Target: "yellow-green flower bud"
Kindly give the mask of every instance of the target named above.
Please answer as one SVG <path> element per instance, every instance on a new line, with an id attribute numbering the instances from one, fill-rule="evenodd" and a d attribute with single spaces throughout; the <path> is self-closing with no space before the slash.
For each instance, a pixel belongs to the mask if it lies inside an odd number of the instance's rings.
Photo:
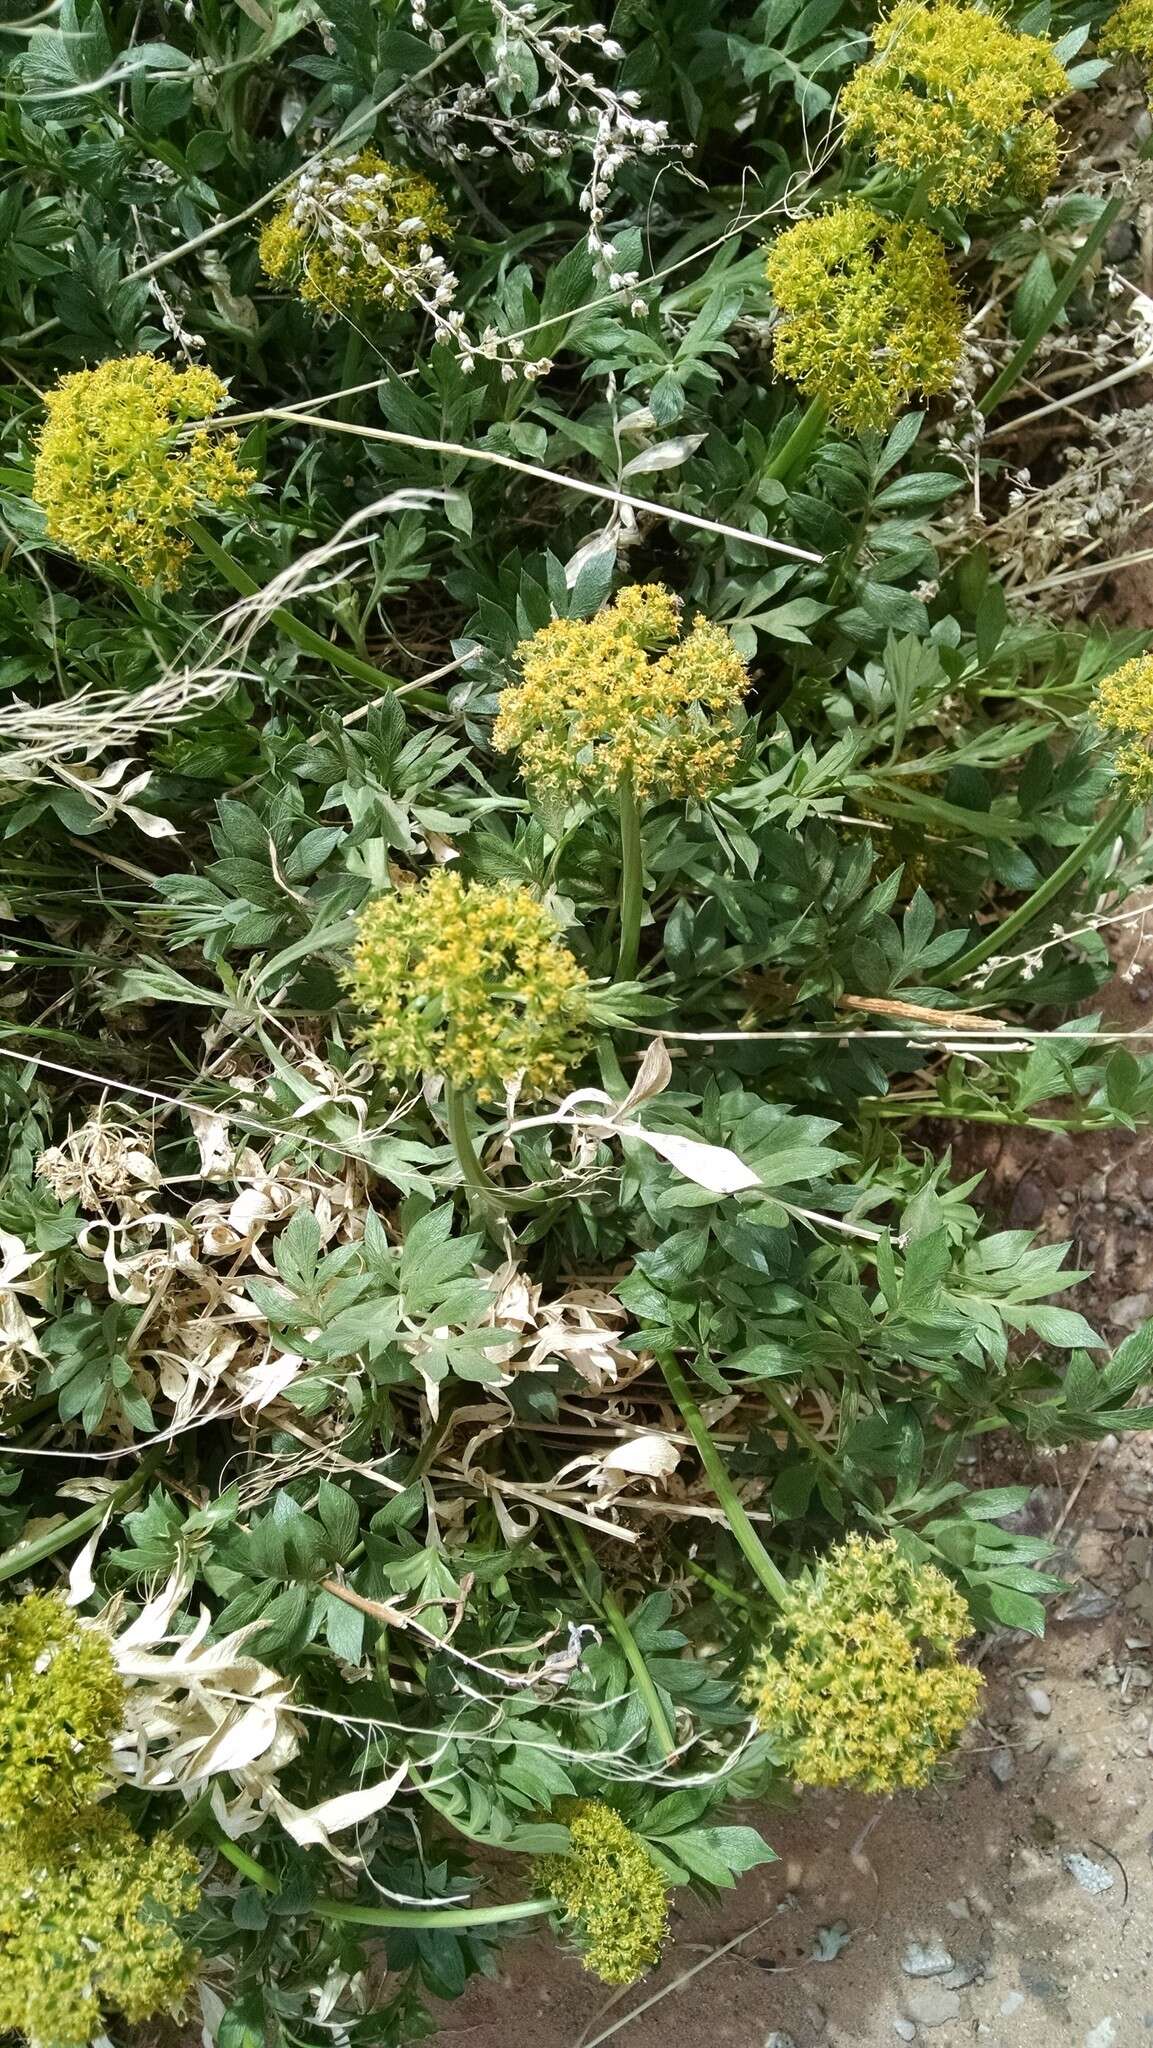
<path id="1" fill-rule="evenodd" d="M 19 1601 L 0 1605 L 0 1835 L 19 1829 L 41 1809 L 62 1815 L 88 1804 L 102 1792 L 109 1779 L 112 1737 L 121 1726 L 125 1692 L 108 1640 L 98 1629 L 84 1627 L 57 1595 L 31 1594 Z"/>
<path id="2" fill-rule="evenodd" d="M 587 620 L 555 619 L 517 647 L 522 679 L 503 690 L 493 736 L 497 749 L 518 751 L 525 778 L 541 791 L 611 799 L 627 778 L 642 801 L 658 795 L 705 798 L 730 783 L 739 752 L 742 699 L 747 683 L 745 664 L 724 628 L 698 617 L 682 637 L 680 601 L 660 585 L 627 587 L 597 615 Z"/>
<path id="3" fill-rule="evenodd" d="M 1117 774 L 1136 800 L 1146 802 L 1153 794 L 1153 754 L 1150 744 L 1153 739 L 1153 654 L 1145 654 L 1128 661 L 1097 684 L 1094 710 L 1098 726 L 1115 740 L 1114 763 Z"/>
<path id="4" fill-rule="evenodd" d="M 861 199 L 851 199 L 829 212 L 804 220 L 781 235 L 769 250 L 765 272 L 782 318 L 774 332 L 774 359 L 779 373 L 795 382 L 808 398 L 822 400 L 837 425 L 856 432 L 887 427 L 917 391 L 929 396 L 948 390 L 962 353 L 963 309 L 950 274 L 943 243 L 926 225 L 891 222 Z"/>
<path id="5" fill-rule="evenodd" d="M 1100 40 L 1102 48 L 1135 58 L 1147 72 L 1153 61 L 1153 0 L 1122 0 L 1120 4 L 1105 22 L 1100 32 Z"/>
<path id="6" fill-rule="evenodd" d="M 140 583 L 174 586 L 191 547 L 181 526 L 204 505 L 218 507 L 240 498 L 253 480 L 253 472 L 239 466 L 236 435 L 188 426 L 213 414 L 227 398 L 226 385 L 208 368 L 178 369 L 148 354 L 104 362 L 97 369 L 66 374 L 45 399 L 47 418 L 40 434 L 33 472 L 33 497 L 45 515 L 48 536 L 86 563 L 119 569 Z"/>
<path id="7" fill-rule="evenodd" d="M 1068 91 L 1068 78 L 1051 45 L 1039 37 L 1018 33 L 991 12 L 952 0 L 900 0 L 877 26 L 873 59 L 857 70 L 840 98 L 847 137 L 867 140 L 877 160 L 917 180 L 932 204 L 980 208 L 997 195 L 1034 203 L 1050 189 L 1059 164 L 1059 134 L 1054 118 L 1037 106 Z"/>
<path id="8" fill-rule="evenodd" d="M 815 1786 L 846 1785 L 873 1792 L 923 1785 L 940 1757 L 955 1744 L 974 1713 L 984 1683 L 977 1670 L 958 1661 L 957 1647 L 972 1627 L 964 1599 L 936 1567 L 909 1562 L 893 1540 L 873 1541 L 854 1536 L 836 1548 L 813 1570 L 795 1579 L 766 1646 L 748 1676 L 747 1691 L 760 1725 L 780 1743 L 782 1759 L 798 1782 Z"/>
<path id="9" fill-rule="evenodd" d="M 449 216 L 435 187 L 425 178 L 387 160 L 371 147 L 351 157 L 307 168 L 260 236 L 260 259 L 267 276 L 296 290 L 303 301 L 324 311 L 351 314 L 405 309 L 418 297 L 439 308 L 451 300 L 455 280 L 430 245 L 450 232 Z"/>
<path id="10" fill-rule="evenodd" d="M 440 1074 L 484 1103 L 498 1099 L 515 1083 L 532 1097 L 559 1087 L 588 1042 L 588 978 L 562 940 L 550 912 L 523 886 L 466 882 L 452 870 L 439 869 L 419 885 L 405 886 L 369 902 L 360 916 L 350 978 L 352 997 L 370 1019 L 362 1037 L 370 1056 L 387 1075 L 400 1079 Z"/>
<path id="11" fill-rule="evenodd" d="M 172 2006 L 187 1990 L 198 1963 L 173 1922 L 197 1904 L 196 1863 L 188 1851 L 164 1833 L 146 1844 L 112 1806 L 104 1805 L 0 1835 L 0 2033 L 15 2033 L 47 2048 L 83 2048 L 102 2031 L 105 2016 L 114 2013 L 136 2023 Z"/>
<path id="12" fill-rule="evenodd" d="M 561 1801 L 555 1815 L 569 1827 L 571 1854 L 541 1857 L 534 1866 L 535 1885 L 558 1901 L 579 1942 L 584 1967 L 610 1986 L 633 1983 L 659 1960 L 668 1932 L 668 1892 L 665 1880 L 652 1861 L 643 1842 L 610 1807 L 596 1800 Z"/>

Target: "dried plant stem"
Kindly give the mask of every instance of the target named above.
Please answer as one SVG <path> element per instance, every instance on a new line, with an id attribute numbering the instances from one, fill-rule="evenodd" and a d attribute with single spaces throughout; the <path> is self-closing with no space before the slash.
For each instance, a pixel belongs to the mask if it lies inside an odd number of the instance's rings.
<path id="1" fill-rule="evenodd" d="M 352 423 L 326 415 L 293 413 L 284 408 L 263 408 L 259 414 L 246 416 L 286 421 L 297 426 L 307 426 L 387 444 L 448 455 L 469 462 L 482 462 L 524 475 L 558 488 L 653 516 L 661 520 L 684 524 L 719 537 L 733 539 L 795 559 L 820 564 L 822 556 L 755 532 L 704 517 L 669 504 L 638 497 L 614 487 L 579 478 L 479 446 Z"/>
<path id="2" fill-rule="evenodd" d="M 1005 947 L 1055 900 L 1086 863 L 1114 837 L 1133 810 L 1132 799 L 1126 795 L 1118 798 L 1087 835 L 1014 912 L 987 932 L 985 936 L 946 968 L 939 978 L 943 986 L 950 986 L 967 977 Z"/>
<path id="3" fill-rule="evenodd" d="M 376 667 L 350 650 L 328 640 L 281 607 L 276 607 L 269 615 L 284 634 L 304 652 L 370 685 L 374 691 L 392 692 L 404 687 L 403 680 Z M 191 518 L 185 522 L 184 531 L 218 573 L 243 597 L 259 596 L 260 586 L 230 552 L 220 544 L 200 521 Z M 406 689 L 405 694 L 411 701 L 429 709 L 444 711 L 447 702 L 440 693 Z"/>
<path id="4" fill-rule="evenodd" d="M 616 978 L 630 982 L 635 976 L 638 959 L 640 930 L 643 911 L 643 850 L 639 808 L 631 777 L 625 776 L 618 794 L 621 856 L 620 901 L 620 932 Z"/>
<path id="5" fill-rule="evenodd" d="M 692 1437 L 706 1474 L 724 1511 L 731 1533 L 764 1589 L 778 1606 L 788 1600 L 789 1584 L 769 1556 L 738 1497 L 723 1461 L 676 1357 L 671 1351 L 657 1354 L 671 1395 Z"/>

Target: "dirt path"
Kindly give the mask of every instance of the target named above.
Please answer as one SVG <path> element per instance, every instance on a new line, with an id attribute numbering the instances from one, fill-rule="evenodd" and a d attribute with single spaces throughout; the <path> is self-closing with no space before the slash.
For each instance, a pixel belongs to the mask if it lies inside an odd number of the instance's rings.
<path id="1" fill-rule="evenodd" d="M 438 2048 L 590 2048 L 608 2040 L 627 2048 L 887 2048 L 901 2040 L 998 2048 L 1153 2048 L 1153 1730 L 1153 1545 L 1153 1448 L 1145 1438 L 1106 1445 L 1072 1507 L 1070 1496 L 1087 1463 L 1083 1450 L 1064 1458 L 1033 1494 L 1029 1526 L 1077 1529 L 1061 1567 L 1076 1589 L 1058 1604 L 1044 1644 L 1013 1640 L 994 1656 L 983 1718 L 954 1773 L 923 1794 L 886 1803 L 810 1795 L 796 1814 L 756 1814 L 781 1858 L 712 1908 L 690 1901 L 674 1920 L 675 1936 L 661 1969 L 641 1986 L 613 1998 L 547 1939 L 524 1940 L 507 1951 L 500 1981 L 479 1983 L 445 2016 Z"/>

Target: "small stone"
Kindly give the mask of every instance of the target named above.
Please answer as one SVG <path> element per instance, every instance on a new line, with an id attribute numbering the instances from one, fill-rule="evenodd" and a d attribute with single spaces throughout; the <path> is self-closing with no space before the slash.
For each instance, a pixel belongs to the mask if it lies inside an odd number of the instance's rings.
<path id="1" fill-rule="evenodd" d="M 946 1909 L 953 1918 L 960 1921 L 967 1921 L 972 1917 L 968 1897 L 963 1896 L 957 1899 L 946 1902 Z"/>
<path id="2" fill-rule="evenodd" d="M 944 1975 L 954 1967 L 954 1959 L 938 1940 L 933 1939 L 926 1943 L 910 1940 L 906 1946 L 901 1965 L 904 1974 L 914 1979 L 929 1978 Z"/>
<path id="3" fill-rule="evenodd" d="M 1092 1896 L 1098 1896 L 1111 1889 L 1115 1882 L 1113 1874 L 1102 1864 L 1093 1860 L 1080 1851 L 1067 1852 L 1062 1859 L 1065 1868 L 1083 1890 Z"/>
<path id="4" fill-rule="evenodd" d="M 979 1960 L 974 1959 L 953 1965 L 949 1972 L 940 1980 L 946 1988 L 954 1990 L 964 1989 L 979 1980 L 983 1981 L 983 1969 Z"/>
<path id="5" fill-rule="evenodd" d="M 1005 1786 L 1015 1775 L 1015 1761 L 1011 1750 L 1006 1747 L 1000 1747 L 993 1752 L 989 1759 L 989 1770 L 997 1783 Z"/>
<path id="6" fill-rule="evenodd" d="M 1105 2017 L 1085 2034 L 1083 2048 L 1113 2048 L 1117 2040 L 1116 2021 L 1111 2017 Z"/>
<path id="7" fill-rule="evenodd" d="M 999 2015 L 1006 2018 L 1010 2017 L 1023 2007 L 1026 2001 L 1024 1993 L 1018 1990 L 1011 1990 L 999 2005 Z"/>
<path id="8" fill-rule="evenodd" d="M 1057 1622 L 1067 1623 L 1098 1620 L 1110 1613 L 1116 1604 L 1116 1599 L 1102 1588 L 1086 1582 L 1061 1601 L 1054 1611 Z"/>
<path id="9" fill-rule="evenodd" d="M 932 1979 L 912 1986 L 904 1998 L 908 2016 L 923 2027 L 932 2028 L 945 2025 L 957 2018 L 961 2010 L 960 1997 L 956 1991 L 950 1990 Z"/>
<path id="10" fill-rule="evenodd" d="M 902 2018 L 895 2018 L 892 2024 L 894 2033 L 903 2041 L 908 2042 L 915 2040 L 917 2030 L 915 2025 L 912 2021 Z"/>
<path id="11" fill-rule="evenodd" d="M 1039 1685 L 1030 1685 L 1025 1690 L 1025 1700 L 1032 1713 L 1039 1718 L 1048 1718 L 1052 1712 L 1052 1701 L 1047 1691 Z"/>
<path id="12" fill-rule="evenodd" d="M 765 2037 L 764 2048 L 796 2048 L 796 2044 L 792 2036 L 782 2031 L 774 2029 Z"/>

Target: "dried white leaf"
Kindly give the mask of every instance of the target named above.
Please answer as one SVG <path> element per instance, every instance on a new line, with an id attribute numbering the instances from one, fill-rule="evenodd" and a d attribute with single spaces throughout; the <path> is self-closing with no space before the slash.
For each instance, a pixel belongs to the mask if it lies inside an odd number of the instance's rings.
<path id="1" fill-rule="evenodd" d="M 760 1177 L 731 1150 L 675 1134 L 649 1131 L 638 1124 L 617 1125 L 620 1134 L 643 1142 L 686 1178 L 718 1195 L 730 1195 L 761 1186 Z"/>
<path id="2" fill-rule="evenodd" d="M 680 466 L 701 446 L 706 437 L 702 434 L 689 434 L 668 439 L 643 450 L 627 462 L 621 473 L 622 480 L 638 475 L 666 470 Z"/>
<path id="3" fill-rule="evenodd" d="M 647 1047 L 630 1090 L 621 1107 L 621 1114 L 628 1114 L 659 1094 L 668 1087 L 672 1078 L 672 1063 L 663 1039 L 657 1036 Z"/>
<path id="4" fill-rule="evenodd" d="M 680 1456 L 678 1448 L 667 1436 L 653 1431 L 621 1443 L 605 1455 L 600 1461 L 603 1472 L 617 1472 L 657 1479 L 667 1478 L 677 1468 Z"/>
<path id="5" fill-rule="evenodd" d="M 299 1809 L 277 1794 L 274 1799 L 274 1809 L 286 1831 L 298 1845 L 331 1847 L 330 1836 L 364 1821 L 383 1809 L 391 1800 L 407 1775 L 408 1763 L 406 1759 L 389 1777 L 372 1786 L 334 1797 L 306 1810 Z"/>

